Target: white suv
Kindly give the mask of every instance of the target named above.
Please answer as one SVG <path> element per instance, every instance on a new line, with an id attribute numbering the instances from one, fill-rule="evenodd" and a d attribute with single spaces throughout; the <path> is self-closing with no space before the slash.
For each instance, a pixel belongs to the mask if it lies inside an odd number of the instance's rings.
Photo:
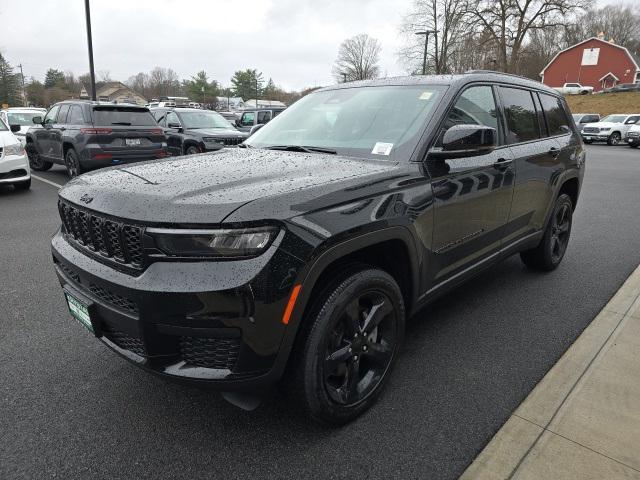
<path id="1" fill-rule="evenodd" d="M 18 124 L 10 129 L 1 119 L 0 121 L 0 185 L 11 184 L 18 190 L 26 190 L 30 188 L 31 182 L 31 177 L 28 158 L 22 144 L 16 137 L 12 131 L 12 129 L 18 130 Z"/>
<path id="2" fill-rule="evenodd" d="M 583 128 L 581 132 L 584 142 L 588 144 L 597 141 L 606 141 L 608 145 L 618 145 L 622 139 L 627 137 L 628 130 L 635 124 L 640 122 L 640 114 L 613 114 L 604 118 L 598 122 L 586 124 Z"/>

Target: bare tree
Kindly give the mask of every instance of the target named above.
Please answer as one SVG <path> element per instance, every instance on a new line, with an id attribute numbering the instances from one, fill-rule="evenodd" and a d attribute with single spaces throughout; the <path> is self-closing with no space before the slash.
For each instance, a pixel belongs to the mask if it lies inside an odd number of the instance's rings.
<path id="1" fill-rule="evenodd" d="M 569 14 L 583 8 L 587 5 L 587 1 L 583 0 L 479 0 L 474 2 L 469 2 L 468 14 L 470 27 L 475 27 L 478 32 L 485 32 L 489 34 L 496 46 L 496 64 L 498 69 L 507 72 L 516 72 L 518 59 L 522 49 L 525 45 L 528 37 L 533 31 L 554 28 L 562 28 Z"/>
<path id="2" fill-rule="evenodd" d="M 378 40 L 366 34 L 360 34 L 346 40 L 341 44 L 338 55 L 333 67 L 333 74 L 338 82 L 370 79 L 379 77 L 379 67 L 378 65 L 381 46 Z"/>
<path id="3" fill-rule="evenodd" d="M 400 32 L 405 38 L 405 44 L 398 53 L 400 61 L 409 72 L 413 73 L 419 70 L 423 59 L 424 49 L 423 37 L 416 36 L 415 32 L 427 30 L 435 31 L 428 54 L 428 64 L 436 74 L 454 72 L 452 64 L 457 62 L 454 58 L 458 53 L 463 44 L 464 31 L 466 26 L 464 20 L 466 9 L 467 0 L 414 0 L 413 8 L 409 14 L 405 16 L 400 27 Z"/>
<path id="4" fill-rule="evenodd" d="M 609 5 L 602 8 L 588 11 L 577 19 L 576 24 L 581 25 L 584 37 L 586 38 L 598 35 L 600 32 L 604 33 L 606 40 L 613 40 L 616 44 L 624 46 L 633 50 L 637 49 L 640 38 L 640 7 L 636 4 L 628 4 L 626 5 Z"/>

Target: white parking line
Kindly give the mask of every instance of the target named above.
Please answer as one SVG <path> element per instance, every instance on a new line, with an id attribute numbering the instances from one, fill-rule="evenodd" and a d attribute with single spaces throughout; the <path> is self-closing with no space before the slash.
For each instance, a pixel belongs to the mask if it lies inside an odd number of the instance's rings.
<path id="1" fill-rule="evenodd" d="M 48 184 L 57 188 L 62 188 L 63 185 L 61 185 L 46 179 L 32 174 L 31 177 Z"/>

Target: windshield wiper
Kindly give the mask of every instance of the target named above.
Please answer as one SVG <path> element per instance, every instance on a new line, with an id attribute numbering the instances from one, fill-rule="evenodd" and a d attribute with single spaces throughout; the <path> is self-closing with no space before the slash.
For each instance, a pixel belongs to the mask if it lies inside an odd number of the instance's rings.
<path id="1" fill-rule="evenodd" d="M 309 146 L 291 145 L 275 145 L 273 146 L 265 147 L 265 149 L 272 150 L 280 150 L 297 152 L 314 153 L 322 153 L 334 155 L 338 153 L 334 150 L 320 147 Z"/>

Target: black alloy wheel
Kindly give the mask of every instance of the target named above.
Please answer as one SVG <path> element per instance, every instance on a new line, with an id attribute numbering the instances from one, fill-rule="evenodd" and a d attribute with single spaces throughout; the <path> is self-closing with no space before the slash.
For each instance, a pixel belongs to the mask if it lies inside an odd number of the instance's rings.
<path id="1" fill-rule="evenodd" d="M 284 386 L 294 398 L 293 404 L 301 408 L 314 419 L 327 423 L 344 424 L 354 419 L 372 406 L 383 390 L 400 348 L 404 332 L 405 314 L 403 296 L 394 278 L 384 271 L 363 265 L 353 265 L 334 277 L 311 301 L 310 311 L 304 316 L 294 351 L 289 361 L 289 369 L 283 381 Z"/>
<path id="2" fill-rule="evenodd" d="M 325 337 L 326 355 L 322 368 L 323 372 L 324 385 L 331 399 L 341 405 L 352 406 L 365 399 L 375 390 L 389 367 L 396 344 L 397 317 L 390 298 L 382 291 L 366 291 L 351 301 L 337 318 L 330 331 Z"/>
<path id="3" fill-rule="evenodd" d="M 543 236 L 541 241 L 535 248 L 521 252 L 520 255 L 523 262 L 527 267 L 537 270 L 551 271 L 558 267 L 562 260 L 566 252 L 568 246 L 572 224 L 573 204 L 570 197 L 565 194 L 561 194 L 557 199 Z"/>
<path id="4" fill-rule="evenodd" d="M 70 148 L 67 152 L 65 156 L 65 164 L 69 178 L 73 179 L 82 173 L 82 170 L 77 154 L 74 149 Z"/>
<path id="5" fill-rule="evenodd" d="M 52 167 L 53 163 L 43 160 L 32 142 L 28 142 L 26 146 L 26 150 L 29 162 L 30 168 L 37 171 L 44 171 L 48 170 Z"/>

